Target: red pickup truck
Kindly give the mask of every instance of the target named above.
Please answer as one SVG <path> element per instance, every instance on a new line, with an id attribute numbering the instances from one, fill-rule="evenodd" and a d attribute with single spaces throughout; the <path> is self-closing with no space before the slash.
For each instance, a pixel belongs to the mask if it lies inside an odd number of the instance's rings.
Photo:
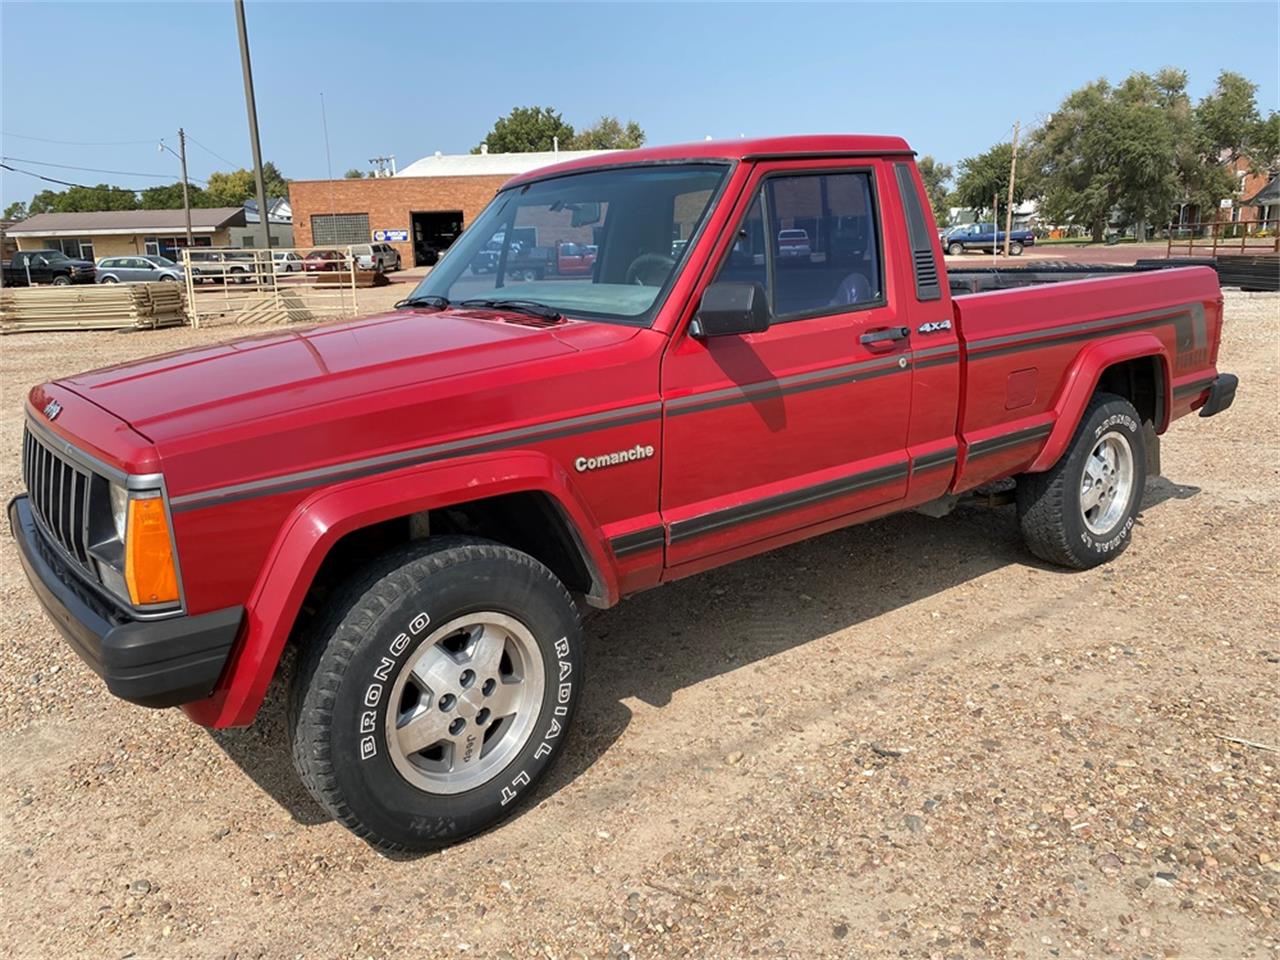
<path id="1" fill-rule="evenodd" d="M 1104 276 L 1039 272 L 947 272 L 911 149 L 897 137 L 815 136 L 674 146 L 600 155 L 519 176 L 508 183 L 409 298 L 385 315 L 245 338 L 69 377 L 30 390 L 24 444 L 25 494 L 11 502 L 8 516 L 32 585 L 57 628 L 118 697 L 152 707 L 176 705 L 210 728 L 250 724 L 289 644 L 299 647 L 290 682 L 291 748 L 302 779 L 328 812 L 377 845 L 418 850 L 449 843 L 497 822 L 528 796 L 561 749 L 584 684 L 579 602 L 607 608 L 626 595 L 820 533 L 914 507 L 938 514 L 980 486 L 1016 477 L 1016 512 L 1032 554 L 1070 569 L 1095 566 L 1128 547 L 1147 477 L 1158 469 L 1158 438 L 1177 417 L 1215 414 L 1232 404 L 1237 378 L 1216 371 L 1223 307 L 1214 271 L 1202 267 Z M 502 244 L 525 226 L 567 242 L 599 242 L 590 275 L 507 283 Z M 496 238 L 495 271 L 477 275 L 467 267 Z M 779 256 L 779 238 L 803 229 L 807 250 Z"/>

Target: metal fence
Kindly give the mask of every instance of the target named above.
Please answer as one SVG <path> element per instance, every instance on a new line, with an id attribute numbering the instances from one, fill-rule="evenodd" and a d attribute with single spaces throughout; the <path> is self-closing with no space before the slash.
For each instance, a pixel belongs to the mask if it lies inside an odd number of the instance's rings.
<path id="1" fill-rule="evenodd" d="M 193 328 L 216 323 L 237 324 L 265 324 L 310 321 L 359 315 L 361 289 L 387 282 L 377 272 L 359 269 L 351 246 L 333 248 L 328 258 L 307 255 L 312 251 L 293 248 L 251 249 L 237 248 L 185 248 L 182 252 L 189 315 Z"/>
<path id="2" fill-rule="evenodd" d="M 1222 252 L 1280 253 L 1280 219 L 1250 219 L 1235 221 L 1208 221 L 1170 225 L 1167 244 L 1167 255 L 1184 251 L 1191 256 L 1196 250 L 1209 251 L 1212 256 Z"/>

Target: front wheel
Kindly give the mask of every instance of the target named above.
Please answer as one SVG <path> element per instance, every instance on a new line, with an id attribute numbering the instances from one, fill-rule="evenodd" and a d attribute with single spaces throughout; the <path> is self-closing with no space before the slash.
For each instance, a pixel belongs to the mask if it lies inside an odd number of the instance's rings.
<path id="1" fill-rule="evenodd" d="M 1020 256 L 1023 251 L 1023 246 L 1020 242 L 1011 242 L 1009 250 L 1011 256 Z"/>
<path id="2" fill-rule="evenodd" d="M 953 256 L 958 256 L 962 254 L 964 250 L 963 245 L 957 242 L 955 242 L 948 245 L 947 250 L 948 255 Z"/>
<path id="3" fill-rule="evenodd" d="M 462 840 L 506 818 L 528 797 L 562 748 L 582 687 L 581 631 L 574 602 L 554 575 L 531 556 L 495 543 L 464 537 L 444 537 L 396 550 L 353 581 L 331 602 L 329 615 L 306 640 L 289 695 L 294 765 L 313 796 L 332 816 L 379 847 L 425 851 Z"/>
<path id="4" fill-rule="evenodd" d="M 66 286 L 71 284 L 70 278 L 64 275 L 60 275 L 52 278 L 52 285 L 57 286 Z"/>
<path id="5" fill-rule="evenodd" d="M 1049 471 L 1019 476 L 1016 493 L 1018 516 L 1026 542 L 1035 555 L 1048 562 L 1083 570 L 1114 559 L 1127 548 L 1139 512 L 1146 479 L 1146 452 L 1140 416 L 1130 402 L 1116 395 L 1099 393 L 1090 401 L 1067 452 Z"/>

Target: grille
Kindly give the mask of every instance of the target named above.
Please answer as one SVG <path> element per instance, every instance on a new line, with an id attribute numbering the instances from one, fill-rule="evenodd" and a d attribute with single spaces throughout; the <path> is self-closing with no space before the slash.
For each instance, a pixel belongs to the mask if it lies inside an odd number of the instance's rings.
<path id="1" fill-rule="evenodd" d="M 87 550 L 90 489 L 93 478 L 92 474 L 54 451 L 29 430 L 24 430 L 23 476 L 33 510 L 45 532 L 77 563 L 93 574 Z"/>

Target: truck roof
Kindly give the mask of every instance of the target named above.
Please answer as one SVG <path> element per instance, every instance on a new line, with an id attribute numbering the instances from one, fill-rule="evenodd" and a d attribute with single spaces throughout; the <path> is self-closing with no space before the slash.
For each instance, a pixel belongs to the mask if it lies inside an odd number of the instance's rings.
<path id="1" fill-rule="evenodd" d="M 720 160 L 733 161 L 797 155 L 830 156 L 854 156 L 915 155 L 908 144 L 902 137 L 856 134 L 813 134 L 762 138 L 713 140 L 620 151 L 612 151 L 548 166 L 513 177 L 508 184 L 530 182 L 571 172 L 601 167 L 685 160 Z"/>

